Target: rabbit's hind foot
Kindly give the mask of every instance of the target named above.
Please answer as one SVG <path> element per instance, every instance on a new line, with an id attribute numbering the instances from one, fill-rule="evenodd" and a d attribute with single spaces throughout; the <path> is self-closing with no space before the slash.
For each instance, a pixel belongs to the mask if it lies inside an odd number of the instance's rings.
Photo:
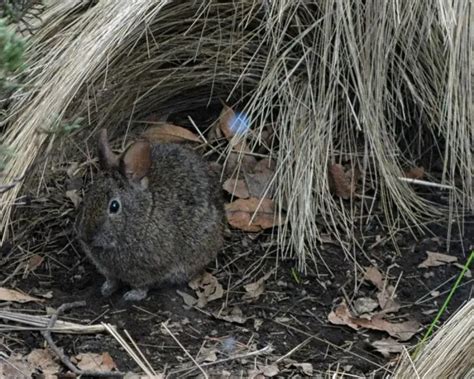
<path id="1" fill-rule="evenodd" d="M 127 292 L 123 295 L 123 300 L 126 301 L 139 301 L 145 299 L 147 295 L 148 289 L 146 288 L 136 288 L 138 289 L 133 289 Z"/>
<path id="2" fill-rule="evenodd" d="M 119 285 L 117 280 L 107 278 L 105 282 L 103 284 L 101 288 L 101 293 L 104 297 L 108 297 L 110 296 L 118 289 Z"/>

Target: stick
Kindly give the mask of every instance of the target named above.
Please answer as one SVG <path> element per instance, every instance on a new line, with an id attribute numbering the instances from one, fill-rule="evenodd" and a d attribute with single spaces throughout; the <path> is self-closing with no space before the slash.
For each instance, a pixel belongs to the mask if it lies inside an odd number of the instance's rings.
<path id="1" fill-rule="evenodd" d="M 51 330 L 56 322 L 59 315 L 64 312 L 70 309 L 78 307 L 82 307 L 86 305 L 86 301 L 79 301 L 75 302 L 62 304 L 57 310 L 56 313 L 52 315 L 48 324 L 47 329 L 41 332 L 43 336 L 48 343 L 50 347 L 53 351 L 58 357 L 65 366 L 71 371 L 78 376 L 106 377 L 118 377 L 123 378 L 125 374 L 118 371 L 114 372 L 108 371 L 84 371 L 77 368 L 70 360 L 58 347 L 53 340 L 51 334 Z"/>

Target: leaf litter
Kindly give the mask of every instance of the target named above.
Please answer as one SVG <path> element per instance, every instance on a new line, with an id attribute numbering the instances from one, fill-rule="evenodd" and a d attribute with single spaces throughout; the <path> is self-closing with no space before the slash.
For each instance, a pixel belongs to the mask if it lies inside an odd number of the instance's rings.
<path id="1" fill-rule="evenodd" d="M 415 320 L 411 320 L 398 323 L 393 323 L 384 319 L 384 315 L 380 313 L 374 315 L 369 319 L 357 317 L 352 315 L 347 305 L 344 300 L 340 305 L 337 306 L 335 310 L 331 311 L 328 317 L 329 322 L 336 325 L 345 325 L 350 327 L 355 330 L 359 330 L 361 328 L 365 328 L 387 332 L 391 336 L 396 338 L 402 341 L 406 341 L 412 338 L 420 329 L 421 325 Z"/>
<path id="2" fill-rule="evenodd" d="M 44 300 L 31 296 L 16 290 L 0 287 L 0 301 L 8 301 L 21 303 L 34 302 L 43 302 Z"/>
<path id="3" fill-rule="evenodd" d="M 427 257 L 422 263 L 417 266 L 420 268 L 427 268 L 440 266 L 445 265 L 451 263 L 457 262 L 457 257 L 456 257 L 449 255 L 436 252 L 426 251 Z"/>
<path id="4" fill-rule="evenodd" d="M 48 349 L 35 349 L 25 356 L 18 354 L 13 354 L 6 360 L 0 358 L 0 378 L 5 378 L 36 377 L 40 374 L 43 379 L 57 379 L 57 374 L 60 370 L 60 366 L 54 354 Z"/>

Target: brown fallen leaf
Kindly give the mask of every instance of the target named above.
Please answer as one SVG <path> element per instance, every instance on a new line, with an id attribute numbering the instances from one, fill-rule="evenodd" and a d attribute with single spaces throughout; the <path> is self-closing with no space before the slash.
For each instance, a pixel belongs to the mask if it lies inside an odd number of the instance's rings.
<path id="1" fill-rule="evenodd" d="M 260 366 L 261 373 L 266 377 L 273 377 L 279 374 L 280 371 L 279 370 L 278 365 L 274 364 L 273 364 L 265 366 L 261 367 Z"/>
<path id="2" fill-rule="evenodd" d="M 261 198 L 263 197 L 271 199 L 274 194 L 274 187 L 272 181 L 274 174 L 273 172 L 262 172 L 251 174 L 253 173 L 246 173 L 245 171 L 243 173 L 250 197 Z"/>
<path id="3" fill-rule="evenodd" d="M 57 373 L 58 373 L 60 369 L 60 365 L 58 364 L 57 359 L 55 355 L 51 350 L 47 349 L 33 349 L 26 357 L 27 361 L 33 368 L 40 369 L 43 373 L 52 377 Z"/>
<path id="4" fill-rule="evenodd" d="M 251 153 L 251 151 L 247 144 L 244 140 L 238 142 L 233 140 L 231 141 L 235 143 L 232 150 L 227 158 L 225 162 L 225 173 L 229 176 L 234 175 L 237 170 L 241 172 L 251 172 L 257 163 L 256 159 Z"/>
<path id="5" fill-rule="evenodd" d="M 217 360 L 217 355 L 218 349 L 214 348 L 213 347 L 209 348 L 202 347 L 199 352 L 199 362 L 216 362 Z"/>
<path id="6" fill-rule="evenodd" d="M 395 289 L 392 285 L 388 285 L 388 286 L 377 293 L 377 298 L 380 306 L 384 313 L 393 313 L 398 312 L 401 306 L 395 299 L 396 297 L 395 293 Z"/>
<path id="7" fill-rule="evenodd" d="M 33 302 L 43 302 L 43 300 L 35 297 L 30 296 L 19 291 L 0 287 L 0 301 L 11 301 L 20 303 Z"/>
<path id="8" fill-rule="evenodd" d="M 215 318 L 229 322 L 239 324 L 243 324 L 247 321 L 247 317 L 244 316 L 242 311 L 239 307 L 235 306 L 230 309 L 226 309 L 223 311 L 219 312 L 215 312 L 213 315 Z"/>
<path id="9" fill-rule="evenodd" d="M 243 299 L 257 299 L 264 293 L 265 289 L 265 281 L 272 275 L 273 271 L 270 271 L 270 272 L 266 274 L 261 278 L 255 282 L 245 285 L 244 284 L 245 291 L 246 289 L 246 294 L 244 294 Z"/>
<path id="10" fill-rule="evenodd" d="M 44 257 L 37 254 L 34 254 L 29 258 L 27 263 L 26 270 L 27 272 L 31 272 L 38 268 L 43 262 L 44 261 Z"/>
<path id="11" fill-rule="evenodd" d="M 379 270 L 375 267 L 371 267 L 367 268 L 364 275 L 364 278 L 369 281 L 374 285 L 378 288 L 376 289 L 382 290 L 384 287 L 384 280 L 382 275 Z"/>
<path id="12" fill-rule="evenodd" d="M 223 134 L 225 138 L 230 140 L 234 135 L 234 133 L 232 129 L 231 128 L 231 123 L 234 118 L 235 120 L 235 112 L 229 106 L 225 105 L 224 105 L 220 115 L 219 117 L 219 121 L 218 125 L 220 130 Z"/>
<path id="13" fill-rule="evenodd" d="M 383 319 L 383 314 L 376 314 L 370 319 L 360 318 L 352 316 L 349 309 L 344 301 L 334 310 L 328 315 L 328 320 L 332 323 L 338 325 L 345 325 L 357 330 L 362 327 L 375 330 L 384 331 L 390 335 L 402 341 L 410 340 L 420 329 L 420 324 L 414 320 L 397 323 L 393 323 Z"/>
<path id="14" fill-rule="evenodd" d="M 241 198 L 246 199 L 250 197 L 246 182 L 242 179 L 227 179 L 223 184 L 223 189 L 227 192 L 238 198 Z"/>
<path id="15" fill-rule="evenodd" d="M 111 371 L 117 368 L 115 363 L 109 353 L 106 352 L 101 354 L 93 353 L 81 353 L 75 356 L 74 358 L 77 363 L 76 364 L 79 369 L 86 371 L 98 371 L 100 372 Z"/>
<path id="16" fill-rule="evenodd" d="M 191 281 L 190 280 L 189 285 L 195 292 L 198 297 L 197 307 L 203 308 L 208 302 L 222 298 L 224 294 L 223 286 L 218 282 L 217 278 L 207 272 L 205 272 Z"/>
<path id="17" fill-rule="evenodd" d="M 341 198 L 346 200 L 353 196 L 354 192 L 355 194 L 358 173 L 351 169 L 346 172 L 341 164 L 333 164 L 329 166 L 329 186 L 332 193 Z"/>
<path id="18" fill-rule="evenodd" d="M 457 262 L 457 257 L 456 257 L 449 255 L 436 252 L 434 252 L 426 251 L 428 258 L 420 264 L 419 263 L 418 268 L 424 268 L 435 267 L 443 265 L 450 263 Z"/>
<path id="19" fill-rule="evenodd" d="M 472 278 L 472 273 L 470 269 L 467 269 L 465 272 L 464 276 L 469 279 Z M 464 266 L 458 263 L 454 263 L 453 265 L 461 270 L 465 269 L 464 268 Z"/>
<path id="20" fill-rule="evenodd" d="M 0 359 L 0 378 L 28 378 L 40 376 L 44 379 L 57 379 L 57 374 L 60 370 L 60 366 L 54 354 L 48 349 L 35 349 L 25 356 L 18 354 L 10 356 L 8 359 Z"/>
<path id="21" fill-rule="evenodd" d="M 191 142 L 202 143 L 201 139 L 195 134 L 189 130 L 184 128 L 183 127 L 168 123 L 158 123 L 158 125 L 146 129 L 141 136 L 153 143 L 170 143 Z"/>
<path id="22" fill-rule="evenodd" d="M 396 301 L 395 288 L 390 285 L 386 285 L 382 275 L 377 268 L 372 266 L 372 267 L 367 268 L 364 274 L 364 278 L 376 286 L 379 291 L 376 295 L 381 309 L 383 310 L 383 313 L 392 313 L 396 312 L 400 309 L 400 305 Z"/>
<path id="23" fill-rule="evenodd" d="M 283 224 L 283 217 L 278 217 L 275 213 L 274 201 L 267 199 L 250 198 L 248 199 L 239 199 L 231 203 L 225 205 L 227 220 L 232 227 L 249 232 L 257 232 Z"/>
<path id="24" fill-rule="evenodd" d="M 310 377 L 313 377 L 313 365 L 310 363 L 299 363 L 293 362 L 288 365 L 285 366 L 288 368 L 292 367 L 296 368 L 303 374 Z"/>
<path id="25" fill-rule="evenodd" d="M 355 300 L 354 299 L 353 307 L 358 316 L 359 315 L 365 314 L 373 312 L 376 308 L 378 308 L 379 304 L 377 301 L 369 297 L 362 297 Z"/>
<path id="26" fill-rule="evenodd" d="M 368 320 L 364 319 L 358 319 L 357 322 L 359 325 L 368 329 L 383 331 L 387 332 L 390 335 L 402 341 L 406 341 L 412 338 L 420 329 L 421 325 L 415 320 L 411 320 L 399 323 L 393 323 L 383 319 L 381 315 L 375 315 L 372 319 Z"/>
<path id="27" fill-rule="evenodd" d="M 178 290 L 176 290 L 177 294 L 181 296 L 183 300 L 186 305 L 191 307 L 196 305 L 197 303 L 198 305 L 198 299 L 182 291 Z"/>
<path id="28" fill-rule="evenodd" d="M 406 178 L 415 179 L 421 179 L 424 177 L 425 173 L 425 171 L 423 167 L 414 167 L 405 172 L 405 176 Z"/>
<path id="29" fill-rule="evenodd" d="M 371 343 L 372 345 L 375 349 L 377 351 L 385 357 L 387 358 L 391 355 L 389 354 L 397 353 L 395 354 L 402 353 L 404 349 L 404 345 L 397 341 L 389 337 L 390 338 L 385 338 Z"/>
<path id="30" fill-rule="evenodd" d="M 273 159 L 269 158 L 266 158 L 259 160 L 256 164 L 253 169 L 253 173 L 274 173 L 276 168 L 276 161 Z"/>
<path id="31" fill-rule="evenodd" d="M 336 309 L 331 311 L 328 316 L 328 321 L 335 325 L 345 325 L 350 327 L 355 330 L 358 330 L 360 327 L 354 320 L 346 303 L 343 301 L 340 305 L 336 307 Z"/>

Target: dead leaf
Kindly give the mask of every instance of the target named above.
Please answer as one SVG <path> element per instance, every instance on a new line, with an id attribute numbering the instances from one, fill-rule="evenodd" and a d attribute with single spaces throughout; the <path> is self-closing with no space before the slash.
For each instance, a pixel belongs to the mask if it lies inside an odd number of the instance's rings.
<path id="1" fill-rule="evenodd" d="M 190 295 L 186 293 L 179 290 L 176 290 L 176 291 L 183 299 L 186 305 L 191 307 L 196 305 L 198 303 L 198 299 L 197 299 Z"/>
<path id="2" fill-rule="evenodd" d="M 394 292 L 395 288 L 390 285 L 386 285 L 382 275 L 377 268 L 372 266 L 366 269 L 364 276 L 364 278 L 376 286 L 379 291 L 376 295 L 380 306 L 384 313 L 392 313 L 397 312 L 400 308 L 400 306 L 395 300 L 396 297 Z"/>
<path id="3" fill-rule="evenodd" d="M 27 263 L 26 270 L 28 272 L 32 272 L 42 264 L 44 260 L 44 257 L 37 254 L 34 254 L 29 258 Z"/>
<path id="4" fill-rule="evenodd" d="M 22 303 L 30 302 L 34 301 L 35 302 L 43 302 L 43 300 L 35 297 L 30 296 L 19 291 L 0 287 L 0 301 L 10 301 Z"/>
<path id="5" fill-rule="evenodd" d="M 33 367 L 41 370 L 44 374 L 53 376 L 55 374 L 60 370 L 60 367 L 56 360 L 56 356 L 52 352 L 51 350 L 47 349 L 35 349 L 30 352 L 26 357 L 29 364 Z"/>
<path id="6" fill-rule="evenodd" d="M 0 378 L 27 378 L 35 377 L 39 375 L 44 379 L 57 379 L 57 374 L 60 370 L 60 365 L 58 364 L 54 355 L 49 349 L 35 349 L 25 356 L 19 354 L 10 356 L 8 359 L 0 359 Z"/>
<path id="7" fill-rule="evenodd" d="M 273 172 L 262 172 L 253 174 L 244 172 L 243 173 L 250 197 L 261 198 L 265 197 L 271 199 L 274 194 L 274 186 L 272 185 L 272 181 L 274 174 Z"/>
<path id="8" fill-rule="evenodd" d="M 434 252 L 426 251 L 428 258 L 420 264 L 419 263 L 418 268 L 424 268 L 435 267 L 443 265 L 450 263 L 457 262 L 457 257 L 456 257 L 449 255 L 436 252 Z"/>
<path id="9" fill-rule="evenodd" d="M 353 321 L 353 318 L 347 305 L 345 302 L 342 302 L 336 309 L 331 311 L 328 316 L 328 321 L 335 325 L 345 325 L 350 327 L 355 330 L 357 330 L 361 327 L 357 323 Z"/>
<path id="10" fill-rule="evenodd" d="M 272 365 L 269 365 L 261 367 L 261 371 L 265 377 L 273 377 L 279 374 L 280 371 L 279 370 L 278 365 L 274 364 L 270 364 Z"/>
<path id="11" fill-rule="evenodd" d="M 223 134 L 225 138 L 230 139 L 234 136 L 234 132 L 231 127 L 232 120 L 235 119 L 235 112 L 229 106 L 225 105 L 224 105 L 219 117 L 219 123 L 218 125 L 220 130 Z"/>
<path id="12" fill-rule="evenodd" d="M 220 319 L 229 322 L 239 324 L 243 324 L 247 321 L 247 317 L 243 316 L 243 312 L 242 311 L 239 307 L 235 306 L 228 310 L 228 309 L 218 313 L 217 312 L 212 315 L 218 319 Z"/>
<path id="13" fill-rule="evenodd" d="M 405 171 L 405 176 L 406 178 L 415 179 L 421 179 L 424 177 L 425 173 L 424 168 L 422 167 L 414 167 L 407 171 Z"/>
<path id="14" fill-rule="evenodd" d="M 223 187 L 223 189 L 227 192 L 238 198 L 241 198 L 246 199 L 250 197 L 246 182 L 242 179 L 228 179 L 224 182 Z"/>
<path id="15" fill-rule="evenodd" d="M 420 328 L 420 324 L 415 321 L 407 321 L 399 323 L 392 323 L 382 318 L 384 314 L 376 314 L 371 319 L 359 318 L 352 316 L 347 306 L 344 301 L 334 310 L 329 313 L 328 320 L 332 323 L 338 325 L 345 325 L 357 330 L 362 327 L 375 330 L 384 331 L 393 337 L 397 338 L 402 341 L 406 341 L 413 337 L 413 335 L 417 333 Z"/>
<path id="16" fill-rule="evenodd" d="M 329 168 L 329 186 L 332 193 L 341 198 L 346 200 L 350 198 L 355 193 L 356 187 L 357 177 L 356 173 L 351 169 L 346 172 L 341 164 L 332 164 Z"/>
<path id="17" fill-rule="evenodd" d="M 71 201 L 76 209 L 77 209 L 82 201 L 82 197 L 78 194 L 78 190 L 67 190 L 65 194 L 67 198 Z"/>
<path id="18" fill-rule="evenodd" d="M 360 319 L 356 320 L 359 325 L 368 329 L 372 329 L 386 332 L 393 337 L 397 338 L 401 341 L 406 341 L 412 338 L 420 329 L 420 325 L 417 321 L 413 320 L 403 322 L 399 323 L 393 323 L 386 320 L 380 317 L 375 316 L 370 320 Z"/>
<path id="19" fill-rule="evenodd" d="M 250 232 L 257 232 L 283 224 L 283 217 L 279 217 L 275 215 L 275 210 L 273 201 L 269 199 L 248 198 L 250 199 L 239 199 L 231 203 L 225 205 L 227 219 L 230 225 L 235 228 Z"/>
<path id="20" fill-rule="evenodd" d="M 195 291 L 198 299 L 197 307 L 203 308 L 208 302 L 219 299 L 224 295 L 224 291 L 222 285 L 218 282 L 217 278 L 208 272 L 204 272 L 203 274 L 195 278 L 189 282 L 189 286 Z"/>
<path id="21" fill-rule="evenodd" d="M 109 353 L 106 352 L 101 354 L 93 353 L 82 353 L 75 356 L 75 360 L 77 361 L 77 367 L 82 370 L 106 372 L 104 371 L 111 371 L 117 368 L 115 363 Z"/>
<path id="22" fill-rule="evenodd" d="M 204 348 L 203 346 L 199 352 L 199 361 L 202 362 L 216 362 L 217 360 L 217 354 L 218 350 L 215 348 Z"/>
<path id="23" fill-rule="evenodd" d="M 39 296 L 46 299 L 52 299 L 53 297 L 53 291 L 48 291 L 44 293 L 37 293 L 37 296 Z"/>
<path id="24" fill-rule="evenodd" d="M 270 271 L 270 272 L 266 274 L 261 278 L 255 282 L 245 285 L 244 287 L 247 292 L 244 294 L 243 299 L 257 299 L 261 296 L 260 295 L 264 293 L 265 289 L 265 281 L 270 277 L 273 272 L 274 271 Z"/>
<path id="25" fill-rule="evenodd" d="M 171 322 L 170 320 L 166 320 L 160 324 L 160 333 L 163 335 L 169 336 L 171 332 L 171 334 L 176 335 L 182 332 L 183 330 L 183 326 L 187 323 L 179 321 L 175 322 Z"/>
<path id="26" fill-rule="evenodd" d="M 255 173 L 274 173 L 276 168 L 276 162 L 274 159 L 268 158 L 264 158 L 257 162 L 253 169 L 254 174 Z"/>
<path id="27" fill-rule="evenodd" d="M 464 274 L 465 277 L 469 279 L 472 278 L 472 273 L 470 269 L 467 269 Z M 464 266 L 458 263 L 454 263 L 453 265 L 458 268 L 462 270 L 464 269 Z"/>
<path id="28" fill-rule="evenodd" d="M 384 280 L 382 275 L 377 268 L 376 268 L 372 266 L 372 267 L 367 268 L 365 273 L 364 278 L 369 281 L 373 284 L 381 291 L 384 287 Z"/>
<path id="29" fill-rule="evenodd" d="M 383 313 L 393 313 L 398 312 L 399 308 L 400 310 L 400 305 L 395 299 L 396 296 L 394 294 L 395 288 L 391 285 L 376 294 L 380 306 L 383 311 Z"/>
<path id="30" fill-rule="evenodd" d="M 393 353 L 402 353 L 404 349 L 404 345 L 395 340 L 391 338 L 385 338 L 378 341 L 373 342 L 372 345 L 375 349 L 377 351 L 387 358 Z"/>
<path id="31" fill-rule="evenodd" d="M 313 365 L 310 363 L 292 363 L 286 366 L 287 367 L 293 367 L 299 369 L 303 374 L 308 376 L 313 377 Z"/>
<path id="32" fill-rule="evenodd" d="M 170 123 L 158 123 L 158 125 L 149 128 L 145 130 L 142 136 L 148 140 L 153 143 L 170 143 L 191 142 L 202 143 L 201 139 L 195 134 L 189 130 L 180 126 L 175 125 Z"/>
<path id="33" fill-rule="evenodd" d="M 359 315 L 373 312 L 376 308 L 378 308 L 379 304 L 377 301 L 371 298 L 367 297 L 362 297 L 355 300 L 353 305 L 354 309 L 357 313 Z"/>

